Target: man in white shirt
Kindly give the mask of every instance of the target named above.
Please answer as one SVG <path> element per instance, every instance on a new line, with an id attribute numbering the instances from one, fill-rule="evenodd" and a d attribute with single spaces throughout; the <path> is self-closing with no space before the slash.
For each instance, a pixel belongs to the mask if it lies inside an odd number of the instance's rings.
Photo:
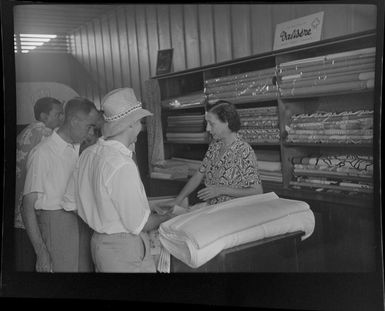
<path id="1" fill-rule="evenodd" d="M 16 164 L 15 206 L 15 216 L 14 220 L 15 234 L 14 247 L 15 245 L 15 265 L 16 271 L 34 271 L 36 262 L 35 253 L 25 229 L 20 210 L 23 198 L 23 191 L 26 174 L 26 164 L 29 153 L 40 141 L 51 135 L 53 130 L 61 125 L 64 119 L 63 108 L 63 103 L 57 99 L 52 97 L 43 97 L 38 99 L 34 105 L 34 114 L 36 121 L 24 128 L 17 137 Z"/>
<path id="2" fill-rule="evenodd" d="M 155 264 L 151 255 L 147 232 L 156 228 L 164 221 L 170 219 L 171 215 L 159 215 L 151 211 L 141 179 L 136 165 L 132 158 L 132 147 L 141 129 L 141 119 L 153 114 L 143 108 L 131 88 L 121 88 L 113 91 L 106 95 L 102 101 L 105 122 L 102 129 L 102 137 L 93 145 L 84 150 L 80 157 L 66 191 L 62 206 L 67 210 L 77 209 L 79 215 L 94 231 L 91 241 L 91 250 L 96 272 L 156 272 Z"/>
<path id="3" fill-rule="evenodd" d="M 79 235 L 82 231 L 82 225 L 77 215 L 62 209 L 60 204 L 66 188 L 68 180 L 74 168 L 79 155 L 79 145 L 87 136 L 92 134 L 95 123 L 98 117 L 98 113 L 94 103 L 84 98 L 75 98 L 68 101 L 65 107 L 65 120 L 63 125 L 53 132 L 51 136 L 40 143 L 31 151 L 27 161 L 27 171 L 24 188 L 23 205 L 21 211 L 26 230 L 36 254 L 36 272 L 78 272 L 80 266 L 84 267 L 82 271 L 89 271 L 92 267 L 86 263 L 89 259 L 83 257 L 87 252 L 82 251 Z"/>

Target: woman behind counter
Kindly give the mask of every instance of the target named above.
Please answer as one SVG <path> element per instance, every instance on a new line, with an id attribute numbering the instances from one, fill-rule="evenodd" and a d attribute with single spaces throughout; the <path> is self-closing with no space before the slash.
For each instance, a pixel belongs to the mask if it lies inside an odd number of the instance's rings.
<path id="1" fill-rule="evenodd" d="M 234 105 L 227 101 L 219 100 L 212 106 L 208 107 L 205 117 L 207 123 L 206 130 L 211 134 L 213 139 L 209 146 L 199 169 L 191 178 L 175 199 L 170 205 L 180 205 L 182 201 L 200 185 L 204 178 L 205 187 L 197 193 L 198 198 L 210 205 L 226 201 L 237 197 L 241 197 L 263 193 L 260 177 L 257 168 L 257 158 L 251 146 L 240 138 L 237 133 L 240 128 L 240 119 L 238 114 Z"/>

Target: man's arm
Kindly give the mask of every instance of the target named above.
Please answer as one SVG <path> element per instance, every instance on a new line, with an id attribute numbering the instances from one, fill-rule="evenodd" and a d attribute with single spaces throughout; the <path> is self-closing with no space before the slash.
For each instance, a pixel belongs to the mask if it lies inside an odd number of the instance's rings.
<path id="1" fill-rule="evenodd" d="M 40 230 L 38 224 L 34 206 L 38 196 L 37 192 L 33 192 L 28 194 L 23 197 L 23 202 L 21 210 L 22 217 L 27 233 L 30 239 L 36 254 L 37 259 L 36 264 L 36 272 L 52 272 L 52 262 L 47 248 L 42 238 Z"/>
<path id="2" fill-rule="evenodd" d="M 164 215 L 155 214 L 151 213 L 149 216 L 147 221 L 142 230 L 143 231 L 147 232 L 158 228 L 160 224 L 172 218 L 173 216 L 170 214 L 169 213 Z"/>

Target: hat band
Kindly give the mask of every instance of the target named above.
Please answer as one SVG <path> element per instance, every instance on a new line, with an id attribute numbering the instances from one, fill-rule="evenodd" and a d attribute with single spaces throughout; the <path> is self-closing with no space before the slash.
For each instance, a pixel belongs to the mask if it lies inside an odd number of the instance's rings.
<path id="1" fill-rule="evenodd" d="M 141 102 L 138 101 L 138 104 L 121 113 L 120 114 L 109 117 L 107 117 L 104 113 L 104 117 L 105 121 L 109 122 L 118 120 L 124 117 L 128 114 L 133 111 L 141 108 L 142 106 Z"/>

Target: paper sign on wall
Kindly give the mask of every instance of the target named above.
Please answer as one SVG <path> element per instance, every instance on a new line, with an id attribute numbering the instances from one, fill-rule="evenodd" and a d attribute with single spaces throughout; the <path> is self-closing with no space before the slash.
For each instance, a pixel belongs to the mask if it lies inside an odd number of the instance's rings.
<path id="1" fill-rule="evenodd" d="M 313 14 L 278 24 L 277 23 L 276 27 L 273 50 L 276 50 L 310 43 L 315 42 L 320 40 L 322 28 L 324 12 L 319 12 L 314 14 Z"/>

